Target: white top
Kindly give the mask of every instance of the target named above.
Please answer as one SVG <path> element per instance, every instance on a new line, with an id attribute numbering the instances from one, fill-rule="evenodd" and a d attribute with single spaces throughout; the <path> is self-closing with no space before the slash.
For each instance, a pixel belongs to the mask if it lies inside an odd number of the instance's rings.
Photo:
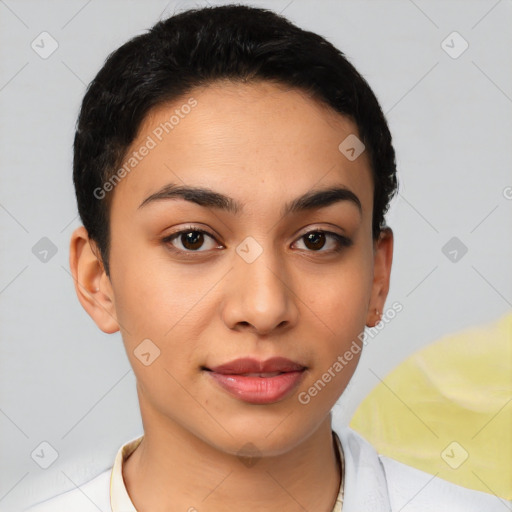
<path id="1" fill-rule="evenodd" d="M 342 449 L 344 460 L 344 492 L 340 489 L 337 500 L 332 512 L 485 512 L 503 512 L 505 503 L 496 496 L 458 486 L 384 456 L 378 455 L 373 447 L 363 438 L 348 426 L 338 432 L 338 450 Z M 113 467 L 78 487 L 24 510 L 28 512 L 137 512 L 126 489 L 122 474 L 123 461 L 132 453 L 142 440 L 143 435 L 127 442 L 118 449 Z"/>

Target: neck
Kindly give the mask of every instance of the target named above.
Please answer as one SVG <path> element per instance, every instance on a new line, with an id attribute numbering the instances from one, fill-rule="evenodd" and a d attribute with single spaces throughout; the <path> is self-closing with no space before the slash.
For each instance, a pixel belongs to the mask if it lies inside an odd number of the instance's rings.
<path id="1" fill-rule="evenodd" d="M 242 458 L 219 450 L 201 440 L 175 423 L 165 424 L 165 428 L 148 428 L 148 421 L 144 421 L 145 435 L 139 446 L 124 463 L 123 474 L 128 493 L 137 510 L 143 512 L 195 511 L 224 512 L 233 510 L 295 512 L 309 510 L 320 512 L 331 512 L 337 497 L 341 479 L 331 428 L 331 419 L 330 414 L 313 434 L 292 449 L 278 456 L 255 458 Z M 153 427 L 158 423 L 149 422 Z"/>

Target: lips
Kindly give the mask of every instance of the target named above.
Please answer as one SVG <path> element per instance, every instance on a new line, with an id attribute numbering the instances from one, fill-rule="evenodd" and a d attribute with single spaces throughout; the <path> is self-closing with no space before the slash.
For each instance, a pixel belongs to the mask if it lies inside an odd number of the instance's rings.
<path id="1" fill-rule="evenodd" d="M 276 357 L 263 361 L 251 358 L 240 358 L 227 363 L 209 368 L 212 372 L 223 374 L 239 374 L 266 374 L 275 373 L 275 374 L 287 372 L 300 371 L 304 369 L 304 366 L 282 357 Z"/>
<path id="2" fill-rule="evenodd" d="M 242 358 L 223 364 L 209 368 L 204 368 L 213 380 L 220 388 L 236 398 L 245 402 L 255 404 L 268 404 L 277 402 L 289 396 L 299 384 L 307 367 L 283 357 L 275 357 L 264 361 L 251 358 Z"/>

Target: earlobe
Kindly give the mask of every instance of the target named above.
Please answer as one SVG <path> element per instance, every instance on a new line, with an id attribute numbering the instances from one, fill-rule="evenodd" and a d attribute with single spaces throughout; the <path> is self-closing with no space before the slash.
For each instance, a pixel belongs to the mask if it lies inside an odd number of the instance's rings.
<path id="1" fill-rule="evenodd" d="M 379 239 L 375 242 L 374 261 L 374 275 L 370 300 L 366 323 L 367 327 L 374 327 L 380 320 L 384 311 L 385 302 L 389 291 L 390 283 L 390 278 L 393 255 L 393 232 L 390 227 L 385 227 L 381 232 Z"/>
<path id="2" fill-rule="evenodd" d="M 119 325 L 117 321 L 113 291 L 110 280 L 106 274 L 95 242 L 89 238 L 87 230 L 82 226 L 74 230 L 71 236 L 69 262 L 77 296 L 83 307 L 102 331 L 112 333 L 119 331 Z"/>

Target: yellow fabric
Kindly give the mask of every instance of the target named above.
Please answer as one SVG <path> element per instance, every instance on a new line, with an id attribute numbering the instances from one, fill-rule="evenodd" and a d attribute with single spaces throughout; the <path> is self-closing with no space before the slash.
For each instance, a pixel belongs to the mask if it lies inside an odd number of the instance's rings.
<path id="1" fill-rule="evenodd" d="M 361 434 L 382 454 L 459 485 L 493 494 L 508 500 L 512 499 L 512 311 L 496 321 L 480 327 L 469 329 L 455 335 L 447 336 L 416 353 L 401 364 L 378 384 L 360 405 L 349 425 Z"/>

